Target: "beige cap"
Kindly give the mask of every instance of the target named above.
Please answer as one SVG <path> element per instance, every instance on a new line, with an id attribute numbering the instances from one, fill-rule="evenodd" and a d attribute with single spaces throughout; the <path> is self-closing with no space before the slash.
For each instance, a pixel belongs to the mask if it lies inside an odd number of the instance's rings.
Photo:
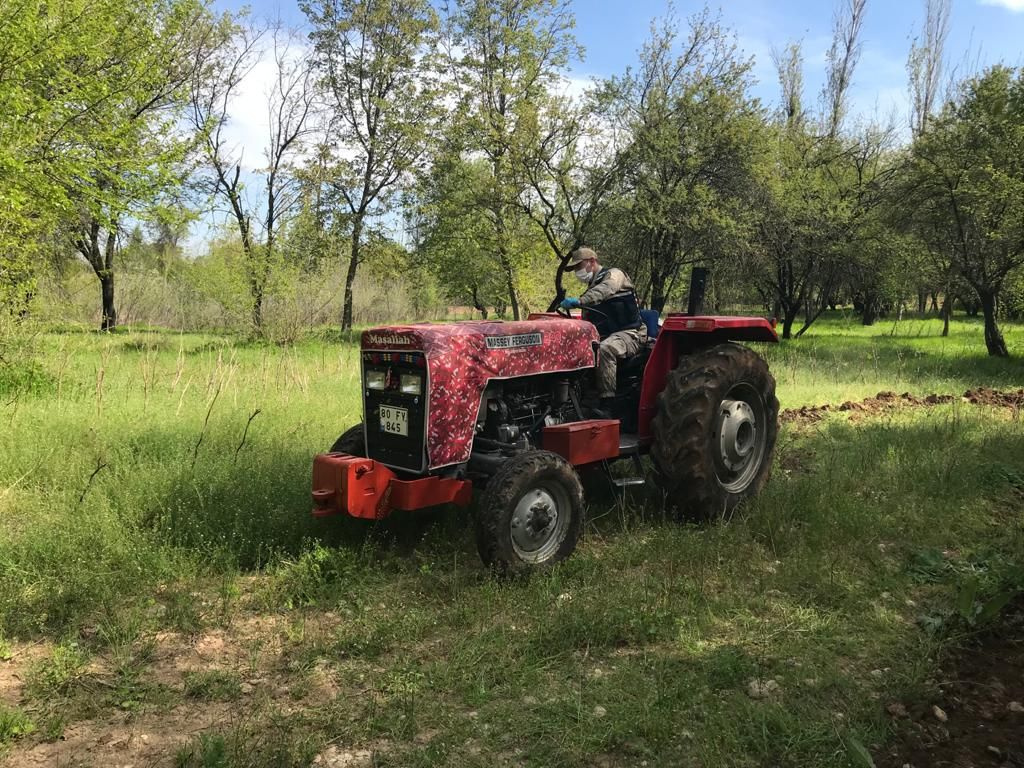
<path id="1" fill-rule="evenodd" d="M 585 247 L 581 247 L 571 253 L 568 260 L 565 265 L 565 268 L 571 268 L 579 265 L 582 261 L 590 259 L 597 259 L 598 257 L 597 253 L 592 249 Z"/>

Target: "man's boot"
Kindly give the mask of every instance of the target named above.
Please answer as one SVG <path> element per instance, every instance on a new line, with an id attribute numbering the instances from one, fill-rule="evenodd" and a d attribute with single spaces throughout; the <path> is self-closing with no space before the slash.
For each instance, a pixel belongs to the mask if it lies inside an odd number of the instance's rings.
<path id="1" fill-rule="evenodd" d="M 602 419 L 614 419 L 615 397 L 601 397 L 598 407 L 590 408 L 591 418 Z"/>

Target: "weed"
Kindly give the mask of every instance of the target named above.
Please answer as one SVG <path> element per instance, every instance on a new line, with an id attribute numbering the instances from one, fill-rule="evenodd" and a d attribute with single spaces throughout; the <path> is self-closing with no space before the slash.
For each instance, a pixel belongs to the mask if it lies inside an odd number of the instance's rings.
<path id="1" fill-rule="evenodd" d="M 164 620 L 166 624 L 184 635 L 193 636 L 200 634 L 204 627 L 203 616 L 196 596 L 187 590 L 170 590 L 164 596 L 165 607 Z"/>
<path id="2" fill-rule="evenodd" d="M 0 702 L 0 747 L 6 746 L 17 740 L 32 734 L 36 729 L 35 724 L 28 715 L 19 709 L 9 707 Z"/>
<path id="3" fill-rule="evenodd" d="M 315 755 L 317 742 L 297 732 L 292 722 L 271 712 L 268 717 L 246 719 L 227 729 L 202 733 L 192 739 L 190 743 L 177 751 L 174 760 L 175 768 L 305 768 L 312 763 Z"/>
<path id="4" fill-rule="evenodd" d="M 191 698 L 209 701 L 229 701 L 238 699 L 241 695 L 240 679 L 236 672 L 213 669 L 189 672 L 185 676 L 185 694 Z"/>
<path id="5" fill-rule="evenodd" d="M 27 690 L 32 697 L 42 699 L 68 695 L 83 678 L 89 655 L 76 641 L 65 641 L 54 647 L 49 658 L 36 663 L 31 667 L 26 686 Z"/>

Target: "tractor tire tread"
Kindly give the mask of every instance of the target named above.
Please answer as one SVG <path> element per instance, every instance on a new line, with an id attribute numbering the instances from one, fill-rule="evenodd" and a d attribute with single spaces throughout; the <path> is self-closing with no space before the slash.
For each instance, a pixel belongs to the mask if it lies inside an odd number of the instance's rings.
<path id="1" fill-rule="evenodd" d="M 475 515 L 475 529 L 478 552 L 485 565 L 499 575 L 509 575 L 530 569 L 544 568 L 568 557 L 575 548 L 583 526 L 583 491 L 580 479 L 572 465 L 559 455 L 548 451 L 531 451 L 511 458 L 489 479 Z M 522 562 L 516 555 L 508 540 L 508 518 L 511 514 L 510 509 L 520 494 L 524 492 L 530 483 L 543 476 L 550 476 L 564 485 L 569 493 L 573 516 L 561 548 L 547 561 L 539 564 Z"/>
<path id="2" fill-rule="evenodd" d="M 744 499 L 754 496 L 763 488 L 770 474 L 775 442 L 777 437 L 779 404 L 775 394 L 775 382 L 764 359 L 748 347 L 733 343 L 723 343 L 684 357 L 667 378 L 665 387 L 658 397 L 658 408 L 652 423 L 653 441 L 651 455 L 659 481 L 667 495 L 689 518 L 706 519 L 732 510 Z M 764 401 L 767 433 L 762 466 L 750 485 L 740 493 L 730 493 L 718 483 L 709 439 L 716 407 L 734 384 L 744 380 L 754 385 Z"/>
<path id="3" fill-rule="evenodd" d="M 362 421 L 343 432 L 331 447 L 329 453 L 342 453 L 353 456 L 362 457 L 366 457 L 366 450 L 364 430 Z"/>

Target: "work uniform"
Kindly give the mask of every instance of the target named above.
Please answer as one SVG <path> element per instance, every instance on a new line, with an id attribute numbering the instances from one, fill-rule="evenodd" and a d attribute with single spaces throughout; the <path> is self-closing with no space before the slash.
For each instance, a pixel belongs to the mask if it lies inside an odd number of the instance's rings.
<path id="1" fill-rule="evenodd" d="M 594 323 L 602 338 L 599 349 L 596 375 L 599 398 L 615 397 L 616 389 L 617 364 L 619 359 L 639 354 L 647 340 L 646 327 L 640 316 L 634 287 L 628 276 L 618 268 L 607 268 L 595 273 L 590 279 L 587 290 L 580 296 L 579 302 L 583 310 L 583 317 Z"/>

